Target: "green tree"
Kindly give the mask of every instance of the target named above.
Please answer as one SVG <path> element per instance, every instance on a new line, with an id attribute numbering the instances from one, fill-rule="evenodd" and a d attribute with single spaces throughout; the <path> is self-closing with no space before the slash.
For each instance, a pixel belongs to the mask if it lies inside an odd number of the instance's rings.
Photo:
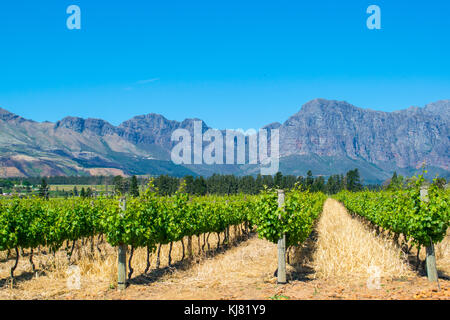
<path id="1" fill-rule="evenodd" d="M 205 179 L 201 176 L 194 180 L 194 194 L 199 195 L 205 195 L 207 191 L 207 185 Z"/>
<path id="2" fill-rule="evenodd" d="M 264 175 L 263 178 L 263 185 L 269 187 L 267 188 L 272 188 L 274 187 L 274 183 L 273 178 L 271 175 Z"/>
<path id="3" fill-rule="evenodd" d="M 6 179 L 0 179 L 0 187 L 1 187 L 7 190 L 12 188 L 14 185 L 15 184 L 11 181 Z"/>
<path id="4" fill-rule="evenodd" d="M 335 194 L 336 192 L 336 188 L 337 184 L 336 183 L 336 179 L 334 175 L 331 175 L 328 179 L 326 184 L 325 187 L 326 193 L 331 194 Z"/>
<path id="5" fill-rule="evenodd" d="M 118 175 L 119 176 L 115 176 L 113 181 L 114 187 L 114 191 L 117 195 L 117 193 L 123 194 L 125 193 L 124 186 L 124 180 L 122 176 Z"/>
<path id="6" fill-rule="evenodd" d="M 280 190 L 283 186 L 282 185 L 282 180 L 283 176 L 281 172 L 277 172 L 275 175 L 274 179 L 274 183 L 275 187 L 280 188 Z"/>
<path id="7" fill-rule="evenodd" d="M 157 187 L 159 194 L 165 196 L 169 195 L 173 195 L 178 189 L 180 182 L 178 178 L 167 176 L 169 175 L 161 175 L 154 180 L 155 187 Z"/>
<path id="8" fill-rule="evenodd" d="M 40 184 L 39 191 L 39 197 L 41 197 L 45 199 L 48 199 L 49 197 L 49 188 L 45 179 L 42 179 L 41 186 Z"/>
<path id="9" fill-rule="evenodd" d="M 315 179 L 314 180 L 311 190 L 311 191 L 316 192 L 324 192 L 325 188 L 325 181 L 323 176 L 320 176 Z"/>
<path id="10" fill-rule="evenodd" d="M 306 180 L 306 187 L 307 189 L 311 189 L 312 186 L 314 182 L 314 177 L 313 179 L 312 171 L 310 170 L 308 170 Z"/>
<path id="11" fill-rule="evenodd" d="M 189 194 L 194 194 L 194 177 L 192 175 L 188 175 L 183 178 L 185 184 L 186 192 Z"/>
<path id="12" fill-rule="evenodd" d="M 359 191 L 362 189 L 362 185 L 360 181 L 360 177 L 358 169 L 356 167 L 356 169 L 348 171 L 346 175 L 346 186 L 347 190 L 354 192 Z"/>
<path id="13" fill-rule="evenodd" d="M 305 189 L 305 183 L 306 183 L 304 178 L 302 177 L 304 176 L 298 176 L 295 183 L 297 184 L 297 185 L 300 189 L 300 190 L 304 191 Z"/>
<path id="14" fill-rule="evenodd" d="M 131 196 L 135 197 L 139 197 L 139 188 L 137 178 L 134 174 L 131 179 L 130 192 Z"/>
<path id="15" fill-rule="evenodd" d="M 255 190 L 255 181 L 253 177 L 251 176 L 244 176 L 239 179 L 239 188 L 238 192 L 240 193 L 249 194 L 254 194 Z"/>
<path id="16" fill-rule="evenodd" d="M 341 173 L 338 177 L 338 181 L 339 191 L 344 190 L 346 188 L 346 184 L 344 175 L 342 174 Z"/>
<path id="17" fill-rule="evenodd" d="M 259 191 L 260 193 L 262 189 L 263 191 L 263 179 L 261 175 L 262 174 L 258 174 L 255 180 L 255 194 L 259 193 Z"/>
<path id="18" fill-rule="evenodd" d="M 395 190 L 402 189 L 404 185 L 404 177 L 400 175 L 397 175 L 397 172 L 395 171 L 386 189 L 391 190 Z"/>

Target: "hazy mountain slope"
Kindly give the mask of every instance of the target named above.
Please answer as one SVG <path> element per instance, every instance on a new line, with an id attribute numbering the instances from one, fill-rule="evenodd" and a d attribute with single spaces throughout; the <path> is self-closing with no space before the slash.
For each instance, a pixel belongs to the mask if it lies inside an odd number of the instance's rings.
<path id="1" fill-rule="evenodd" d="M 346 102 L 316 99 L 303 105 L 299 111 L 283 123 L 271 123 L 264 128 L 280 130 L 280 170 L 286 174 L 304 175 L 309 168 L 316 174 L 327 175 L 344 172 L 355 167 L 359 167 L 366 182 L 379 182 L 390 176 L 394 170 L 406 175 L 413 174 L 424 160 L 432 173 L 449 177 L 450 149 L 450 99 L 428 104 L 424 108 L 414 107 L 390 113 L 358 108 Z M 0 108 L 0 176 L 35 175 L 63 175 L 109 173 L 114 174 L 169 174 L 181 176 L 187 174 L 210 175 L 214 173 L 233 174 L 259 174 L 259 167 L 254 165 L 195 165 L 177 166 L 170 161 L 170 152 L 176 143 L 171 141 L 171 133 L 177 129 L 187 129 L 192 135 L 194 119 L 187 119 L 181 122 L 171 120 L 154 113 L 134 117 L 115 127 L 102 119 L 86 119 L 67 117 L 55 123 L 47 122 L 41 123 L 25 119 Z M 210 128 L 202 121 L 202 132 Z"/>
<path id="2" fill-rule="evenodd" d="M 40 123 L 25 119 L 0 108 L 0 168 L 0 176 L 51 175 L 93 174 L 95 168 L 108 168 L 120 170 L 109 170 L 113 174 L 119 173 L 126 174 L 171 174 L 176 175 L 195 174 L 189 169 L 169 163 L 160 161 L 160 151 L 158 145 L 152 144 L 155 152 L 151 151 L 152 147 L 141 149 L 139 144 L 135 144 L 127 138 L 124 130 L 99 119 L 84 119 L 72 117 L 67 117 L 55 123 L 46 122 Z"/>

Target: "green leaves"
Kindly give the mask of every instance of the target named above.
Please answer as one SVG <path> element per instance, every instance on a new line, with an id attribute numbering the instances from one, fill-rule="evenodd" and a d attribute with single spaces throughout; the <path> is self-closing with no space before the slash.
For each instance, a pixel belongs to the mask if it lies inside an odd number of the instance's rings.
<path id="1" fill-rule="evenodd" d="M 336 199 L 342 202 L 348 210 L 364 217 L 374 224 L 398 234 L 404 234 L 408 239 L 411 238 L 415 244 L 427 246 L 430 244 L 430 239 L 435 243 L 442 241 L 449 226 L 450 215 L 449 210 L 450 199 L 448 191 L 441 190 L 436 185 L 431 185 L 428 191 L 429 202 L 420 201 L 420 188 L 422 180 L 419 176 L 418 180 L 411 189 L 405 190 L 375 192 L 367 191 L 355 193 L 344 191 L 336 195 Z"/>
<path id="2" fill-rule="evenodd" d="M 271 242 L 276 243 L 281 237 L 284 232 L 286 235 L 286 246 L 292 246 L 297 245 L 305 241 L 311 232 L 315 221 L 321 213 L 326 196 L 321 193 L 316 193 L 302 192 L 295 190 L 287 194 L 284 208 L 278 208 L 277 193 L 274 191 L 265 191 L 261 195 L 256 202 L 254 213 L 251 217 L 251 222 L 256 225 L 259 237 L 264 238 Z"/>
<path id="3" fill-rule="evenodd" d="M 48 201 L 38 198 L 31 198 L 29 199 L 16 199 L 1 201 L 0 206 L 0 250 L 11 249 L 16 247 L 29 248 L 34 248 L 40 245 L 47 245 L 56 249 L 60 247 L 65 240 L 76 240 L 84 237 L 88 237 L 101 232 L 100 222 L 101 220 L 100 216 L 102 199 L 95 202 L 85 199 L 70 199 L 66 200 L 54 199 Z"/>
<path id="4" fill-rule="evenodd" d="M 293 245 L 303 242 L 310 233 L 314 222 L 320 213 L 326 197 L 320 193 L 304 193 L 296 191 L 287 194 L 284 210 L 279 210 L 276 192 L 265 191 L 259 196 L 237 195 L 224 197 L 220 196 L 204 196 L 190 197 L 181 190 L 172 196 L 158 196 L 154 187 L 150 184 L 148 189 L 138 197 L 130 197 L 127 201 L 126 210 L 122 213 L 119 207 L 119 198 L 106 198 L 86 199 L 80 198 L 43 200 L 39 198 L 0 200 L 0 251 L 17 247 L 30 248 L 45 244 L 57 250 L 67 240 L 71 241 L 100 234 L 105 234 L 108 242 L 113 246 L 124 244 L 140 247 L 155 247 L 157 243 L 165 244 L 178 241 L 187 236 L 223 232 L 230 226 L 246 223 L 256 226 L 259 236 L 276 243 L 284 232 L 287 236 L 287 245 Z"/>
<path id="5" fill-rule="evenodd" d="M 228 226 L 240 224 L 248 220 L 247 215 L 250 211 L 251 201 L 246 201 L 243 196 L 222 197 L 210 196 L 190 197 L 186 193 L 178 192 L 172 196 L 157 196 L 156 192 L 147 191 L 139 198 L 128 199 L 126 211 L 121 215 L 119 210 L 108 209 L 104 219 L 106 222 L 103 229 L 106 233 L 108 242 L 114 246 L 121 243 L 131 245 L 135 247 L 146 246 L 153 246 L 159 243 L 164 244 L 181 240 L 185 236 L 198 235 L 209 232 L 223 232 Z"/>

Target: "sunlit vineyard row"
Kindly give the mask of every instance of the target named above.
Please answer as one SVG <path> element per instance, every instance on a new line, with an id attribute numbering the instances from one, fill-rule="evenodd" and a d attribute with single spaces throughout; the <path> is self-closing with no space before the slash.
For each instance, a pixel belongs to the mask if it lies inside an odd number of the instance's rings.
<path id="1" fill-rule="evenodd" d="M 288 246 L 299 244 L 307 238 L 313 228 L 313 224 L 321 212 L 326 196 L 321 193 L 302 192 L 295 190 L 288 193 L 283 208 L 278 207 L 276 190 L 268 190 L 256 196 L 238 195 L 225 197 L 221 196 L 190 196 L 181 189 L 172 196 L 159 196 L 151 182 L 147 189 L 138 197 L 127 197 L 125 207 L 121 206 L 121 197 L 107 198 L 101 197 L 93 199 L 82 198 L 54 199 L 48 200 L 36 197 L 25 199 L 16 198 L 0 201 L 0 250 L 6 250 L 35 249 L 43 245 L 55 252 L 63 246 L 64 242 L 73 244 L 80 239 L 91 238 L 102 235 L 110 245 L 117 246 L 121 244 L 128 245 L 132 248 L 147 247 L 149 251 L 155 251 L 158 245 L 182 241 L 183 237 L 197 236 L 207 233 L 228 234 L 231 226 L 243 226 L 247 229 L 255 229 L 262 238 L 275 242 L 285 233 Z M 72 254 L 73 249 L 68 251 L 68 257 Z"/>
<path id="2" fill-rule="evenodd" d="M 342 202 L 349 211 L 362 217 L 369 221 L 373 226 L 381 228 L 388 231 L 393 234 L 394 239 L 398 239 L 402 235 L 405 242 L 411 242 L 418 247 L 423 246 L 430 246 L 432 242 L 436 244 L 443 240 L 445 236 L 450 223 L 450 191 L 439 188 L 436 184 L 431 184 L 426 194 L 421 195 L 421 187 L 423 183 L 423 176 L 420 176 L 410 188 L 391 191 L 365 191 L 353 193 L 346 191 L 341 192 L 334 197 Z"/>

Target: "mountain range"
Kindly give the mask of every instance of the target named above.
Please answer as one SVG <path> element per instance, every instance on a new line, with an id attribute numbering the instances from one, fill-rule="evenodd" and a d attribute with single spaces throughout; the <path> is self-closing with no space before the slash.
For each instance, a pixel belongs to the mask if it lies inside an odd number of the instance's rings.
<path id="1" fill-rule="evenodd" d="M 393 112 L 385 112 L 359 108 L 343 101 L 316 99 L 303 105 L 300 110 L 283 123 L 271 123 L 263 128 L 280 130 L 280 171 L 284 174 L 305 175 L 308 170 L 312 170 L 313 174 L 326 176 L 358 168 L 365 183 L 379 183 L 391 176 L 394 170 L 407 177 L 417 173 L 424 162 L 430 177 L 438 176 L 450 177 L 450 100 L 439 101 L 422 107 L 415 107 Z M 187 119 L 181 122 L 170 120 L 161 115 L 152 113 L 135 117 L 116 126 L 100 119 L 68 117 L 54 123 L 29 120 L 0 108 L 0 177 L 72 175 L 152 175 L 167 174 L 176 176 L 193 175 L 210 175 L 214 173 L 243 175 L 260 173 L 258 165 L 176 165 L 171 161 L 170 152 L 176 143 L 170 140 L 172 132 L 177 129 L 185 129 L 192 133 L 194 122 L 201 119 Z M 202 131 L 210 128 L 202 120 Z"/>

